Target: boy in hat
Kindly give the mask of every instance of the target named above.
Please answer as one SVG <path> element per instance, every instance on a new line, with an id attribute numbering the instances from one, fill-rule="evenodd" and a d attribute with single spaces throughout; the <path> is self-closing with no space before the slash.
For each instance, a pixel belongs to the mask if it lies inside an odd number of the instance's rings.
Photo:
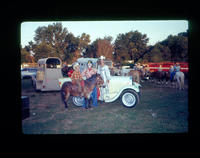
<path id="1" fill-rule="evenodd" d="M 83 78 L 80 72 L 79 65 L 78 61 L 77 63 L 76 61 L 73 65 L 74 72 L 71 74 L 72 83 L 75 84 L 79 85 L 78 86 L 78 91 L 81 93 L 82 92 L 84 87 L 84 83 Z"/>

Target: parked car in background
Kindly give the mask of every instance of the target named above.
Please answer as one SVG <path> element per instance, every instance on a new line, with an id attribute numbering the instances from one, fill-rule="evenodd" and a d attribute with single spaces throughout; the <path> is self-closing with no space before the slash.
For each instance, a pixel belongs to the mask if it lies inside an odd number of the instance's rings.
<path id="1" fill-rule="evenodd" d="M 38 68 L 22 68 L 21 71 L 21 79 L 26 79 L 35 77 L 34 78 L 36 77 L 37 69 Z"/>

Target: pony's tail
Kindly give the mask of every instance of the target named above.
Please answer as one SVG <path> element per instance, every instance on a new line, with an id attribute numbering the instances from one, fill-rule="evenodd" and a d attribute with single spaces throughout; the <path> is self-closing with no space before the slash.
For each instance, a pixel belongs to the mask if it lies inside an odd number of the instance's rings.
<path id="1" fill-rule="evenodd" d="M 184 75 L 182 75 L 181 80 L 181 85 L 184 90 Z"/>
<path id="2" fill-rule="evenodd" d="M 61 99 L 64 104 L 66 105 L 66 94 L 65 90 L 66 84 L 65 82 L 62 86 L 61 90 L 60 91 L 61 95 Z"/>
<path id="3" fill-rule="evenodd" d="M 65 95 L 66 95 L 63 89 L 62 88 L 60 92 L 61 94 L 61 98 L 64 103 L 65 100 Z"/>

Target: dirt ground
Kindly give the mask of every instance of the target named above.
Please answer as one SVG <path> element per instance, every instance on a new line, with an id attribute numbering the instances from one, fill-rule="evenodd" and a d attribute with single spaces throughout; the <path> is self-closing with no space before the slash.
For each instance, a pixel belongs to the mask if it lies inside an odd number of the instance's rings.
<path id="1" fill-rule="evenodd" d="M 31 80 L 25 78 L 22 82 L 22 95 L 29 96 L 30 116 L 22 121 L 22 133 L 27 134 L 88 134 L 133 133 L 188 133 L 188 121 L 189 117 L 188 106 L 188 88 L 186 84 L 186 90 L 178 90 L 174 88 L 170 88 L 169 86 L 162 86 L 147 82 L 142 82 L 140 103 L 133 108 L 126 108 L 121 104 L 120 100 L 110 103 L 99 102 L 97 107 L 93 107 L 89 109 L 85 109 L 81 107 L 77 107 L 70 103 L 68 110 L 65 109 L 61 99 L 60 92 L 35 92 L 31 85 Z"/>

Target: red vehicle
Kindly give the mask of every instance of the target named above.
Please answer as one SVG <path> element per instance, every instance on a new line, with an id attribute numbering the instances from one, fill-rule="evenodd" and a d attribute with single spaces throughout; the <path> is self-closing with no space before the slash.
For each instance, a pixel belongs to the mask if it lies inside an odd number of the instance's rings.
<path id="1" fill-rule="evenodd" d="M 150 71 L 153 72 L 158 71 L 158 70 L 161 64 L 161 66 L 162 70 L 165 71 L 169 71 L 169 70 L 172 64 L 174 66 L 176 62 L 161 62 L 159 63 L 147 63 L 149 66 Z M 181 69 L 179 69 L 183 72 L 188 72 L 189 68 L 189 67 L 187 62 L 178 62 L 180 65 Z"/>

